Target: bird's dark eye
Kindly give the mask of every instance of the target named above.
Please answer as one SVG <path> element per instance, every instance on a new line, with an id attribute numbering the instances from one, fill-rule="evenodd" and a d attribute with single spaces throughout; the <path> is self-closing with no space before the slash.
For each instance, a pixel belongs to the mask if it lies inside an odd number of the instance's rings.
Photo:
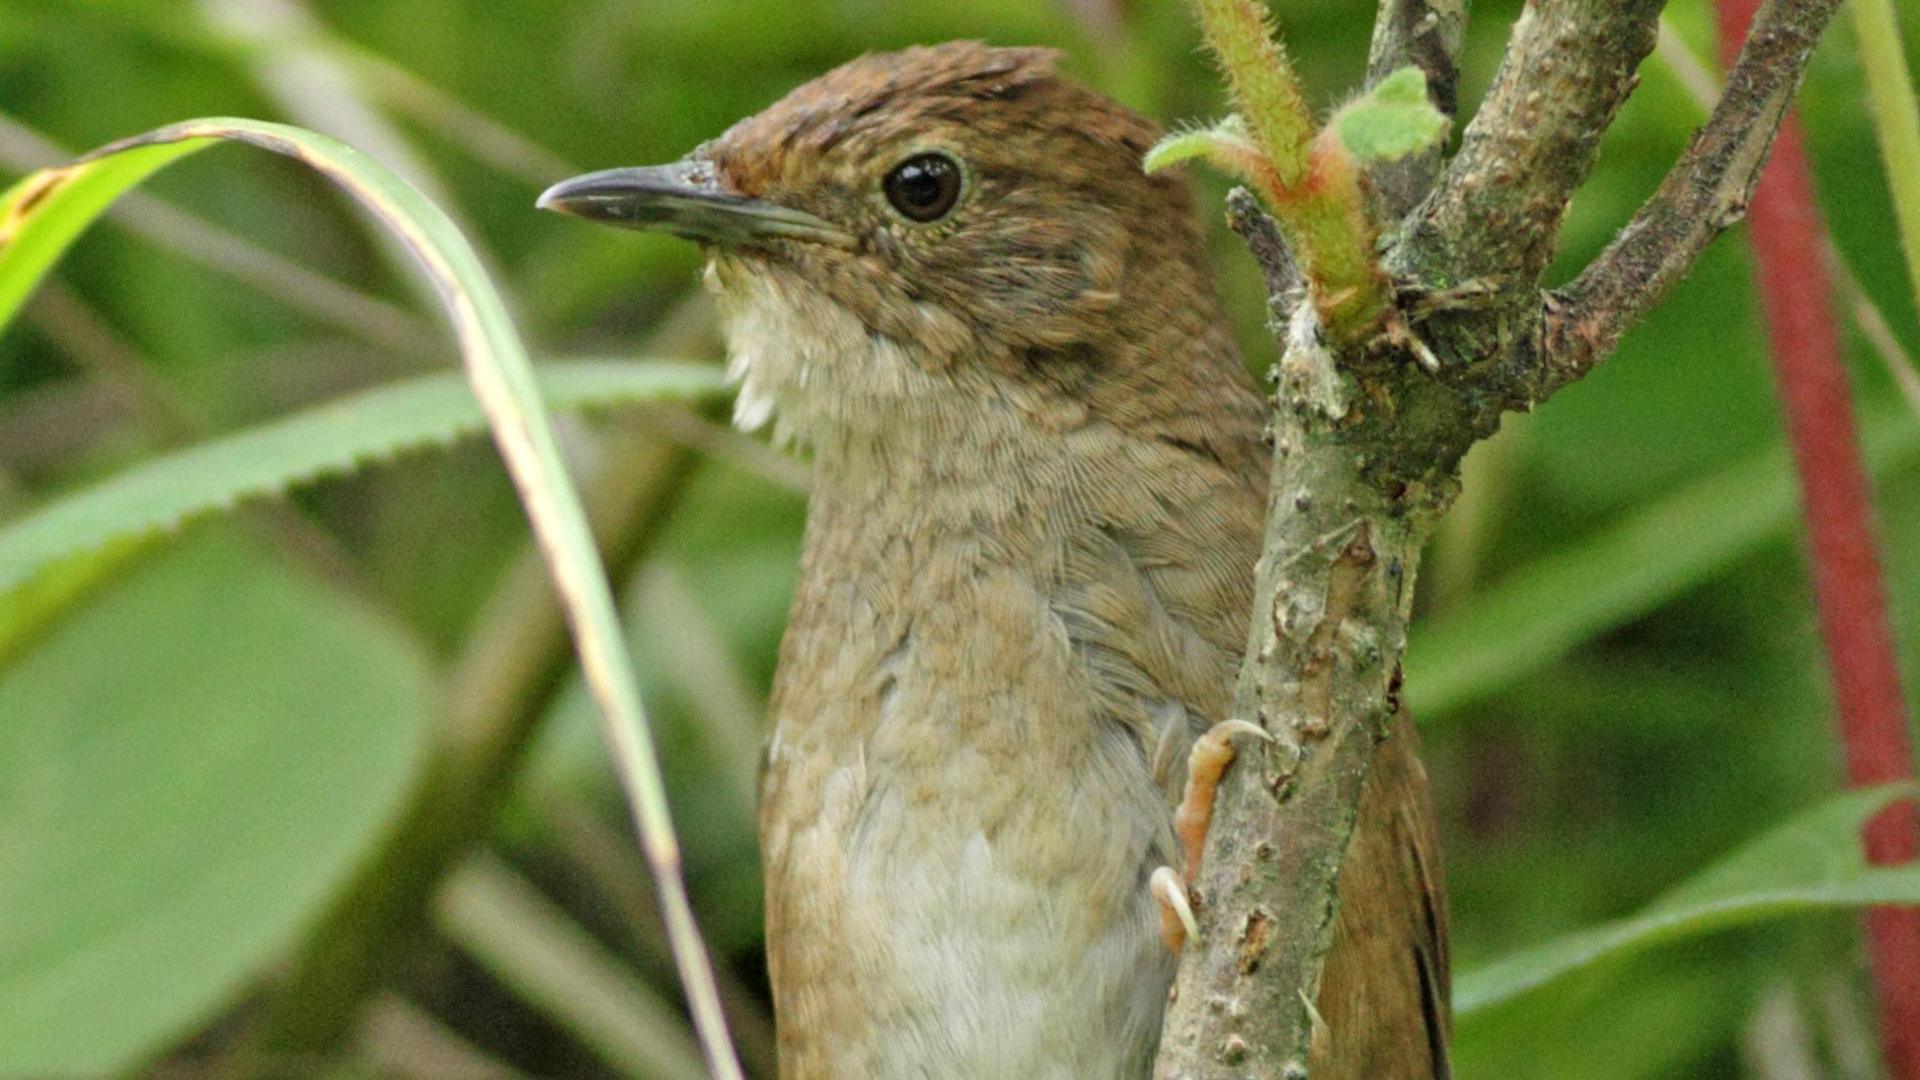
<path id="1" fill-rule="evenodd" d="M 924 153 L 910 157 L 893 168 L 883 181 L 883 191 L 893 208 L 913 222 L 931 222 L 949 213 L 958 201 L 963 185 L 963 171 L 958 162 L 944 153 Z"/>

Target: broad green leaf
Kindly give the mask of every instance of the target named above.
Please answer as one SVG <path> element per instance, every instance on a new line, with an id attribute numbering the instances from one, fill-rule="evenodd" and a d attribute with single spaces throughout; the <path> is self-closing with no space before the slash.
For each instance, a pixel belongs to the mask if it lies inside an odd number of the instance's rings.
<path id="1" fill-rule="evenodd" d="M 0 677 L 0 1076 L 98 1076 L 126 1070 L 225 1008 L 312 920 L 395 810 L 423 747 L 434 695 L 427 663 L 414 644 L 389 625 L 232 537 L 205 534 L 172 549 L 61 622 Z"/>
<path id="2" fill-rule="evenodd" d="M 120 178 L 113 158 L 157 146 L 203 146 L 214 140 L 235 140 L 300 161 L 342 189 L 391 231 L 419 260 L 440 299 L 457 340 L 466 372 L 547 561 L 584 669 L 603 713 L 603 729 L 651 868 L 656 873 L 670 940 L 711 1068 L 722 1079 L 739 1077 L 703 944 L 699 940 L 679 868 L 680 856 L 637 685 L 625 656 L 609 589 L 584 514 L 543 408 L 531 364 L 506 308 L 477 255 L 446 214 L 388 168 L 336 140 L 291 126 L 244 119 L 218 118 L 182 122 L 103 148 L 68 167 L 31 174 L 0 200 L 14 209 L 0 254 L 0 281 L 12 274 L 30 284 L 47 267 L 33 254 L 43 242 L 32 235 L 40 229 L 68 237 L 82 225 L 86 209 L 97 214 L 114 195 L 151 173 L 151 168 Z M 103 190 L 83 207 L 20 192 L 46 191 L 83 183 Z"/>
<path id="3" fill-rule="evenodd" d="M 1538 988 L 1577 971 L 1663 943 L 1757 920 L 1809 911 L 1879 904 L 1920 904 L 1920 864 L 1885 869 L 1867 865 L 1858 835 L 1863 824 L 1892 800 L 1914 794 L 1914 785 L 1896 785 L 1845 793 L 1816 806 L 1759 837 L 1676 888 L 1636 916 L 1593 927 L 1501 959 L 1463 975 L 1456 984 L 1453 1007 L 1463 1016 Z"/>
<path id="4" fill-rule="evenodd" d="M 1395 71 L 1362 96 L 1340 109 L 1330 122 L 1343 147 L 1362 161 L 1395 160 L 1437 145 L 1447 135 L 1449 119 L 1429 102 L 1425 75 L 1419 68 L 1408 66 Z"/>
<path id="5" fill-rule="evenodd" d="M 1567 545 L 1506 577 L 1437 619 L 1416 623 L 1408 646 L 1405 687 L 1409 708 L 1424 724 L 1504 689 L 1601 633 L 1668 602 L 1769 539 L 1783 534 L 1797 519 L 1797 490 L 1784 450 L 1775 447 L 1687 485 L 1586 540 Z M 1867 463 L 1877 477 L 1920 457 L 1920 435 L 1909 413 L 1891 407 L 1871 415 L 1864 426 Z"/>
<path id="6" fill-rule="evenodd" d="M 0 589 L 0 669 L 5 667 L 19 648 L 32 641 L 41 630 L 106 583 L 149 548 L 157 538 L 151 534 L 147 538 L 122 541 L 60 559 L 48 565 L 28 581 L 10 589 Z"/>
<path id="7" fill-rule="evenodd" d="M 424 376 L 348 396 L 313 409 L 143 462 L 102 483 L 52 502 L 0 526 L 0 590 L 14 589 L 59 560 L 158 530 L 174 528 L 197 515 L 230 508 L 249 497 L 283 492 L 298 484 L 485 430 L 484 416 L 467 383 L 456 373 Z M 547 399 L 555 408 L 574 409 L 659 399 L 707 399 L 724 391 L 718 370 L 690 364 L 574 361 L 544 365 L 538 377 Z"/>

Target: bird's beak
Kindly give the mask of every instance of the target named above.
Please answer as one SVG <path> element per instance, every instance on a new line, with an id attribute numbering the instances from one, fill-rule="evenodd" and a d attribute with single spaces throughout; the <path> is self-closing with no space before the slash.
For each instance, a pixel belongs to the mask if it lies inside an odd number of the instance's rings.
<path id="1" fill-rule="evenodd" d="M 540 194 L 536 207 L 628 228 L 664 232 L 705 243 L 727 246 L 748 245 L 767 239 L 799 240 L 851 248 L 855 240 L 846 230 L 806 212 L 734 192 L 709 161 L 691 157 L 669 165 L 605 170 L 562 181 Z"/>

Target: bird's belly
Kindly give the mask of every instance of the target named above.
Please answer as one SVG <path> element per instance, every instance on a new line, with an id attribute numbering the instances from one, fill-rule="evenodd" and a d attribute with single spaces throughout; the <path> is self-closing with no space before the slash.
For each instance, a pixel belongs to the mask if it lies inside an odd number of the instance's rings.
<path id="1" fill-rule="evenodd" d="M 956 744 L 916 769 L 836 755 L 774 763 L 768 778 L 764 836 L 768 874 L 768 932 L 785 1077 L 1126 1078 L 1146 1077 L 1175 960 L 1160 940 L 1145 877 L 1168 859 L 1168 809 L 1137 748 L 1119 734 L 1092 739 L 1039 786 L 1012 780 L 1015 771 L 976 748 Z M 791 784 L 795 771 L 811 776 L 805 785 Z"/>

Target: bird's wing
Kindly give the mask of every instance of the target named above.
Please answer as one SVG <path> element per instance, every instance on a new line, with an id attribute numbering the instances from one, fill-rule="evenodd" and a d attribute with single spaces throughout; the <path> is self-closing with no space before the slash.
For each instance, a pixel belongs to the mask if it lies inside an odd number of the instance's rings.
<path id="1" fill-rule="evenodd" d="M 1339 882 L 1340 909 L 1317 1003 L 1327 1029 L 1315 1042 L 1312 1075 L 1334 1078 L 1369 1077 L 1445 1080 L 1449 1077 L 1450 985 L 1446 905 L 1435 819 L 1413 723 L 1403 711 L 1376 755 Z"/>

